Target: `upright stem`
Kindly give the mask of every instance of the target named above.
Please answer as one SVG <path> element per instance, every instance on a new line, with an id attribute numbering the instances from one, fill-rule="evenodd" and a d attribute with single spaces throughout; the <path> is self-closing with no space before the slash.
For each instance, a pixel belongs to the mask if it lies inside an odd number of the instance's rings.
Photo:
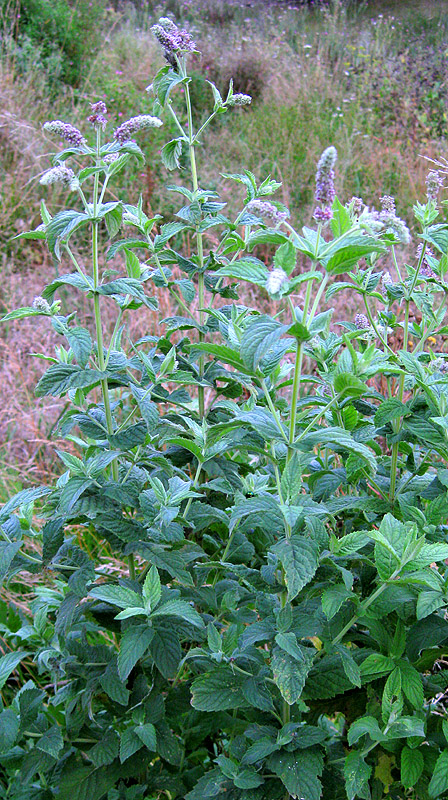
<path id="1" fill-rule="evenodd" d="M 185 84 L 185 94 L 187 110 L 188 127 L 189 147 L 191 170 L 193 189 L 195 193 L 198 191 L 198 181 L 195 148 L 195 139 L 193 127 L 191 99 L 189 91 L 188 81 Z M 203 268 L 204 263 L 203 246 L 203 238 L 201 233 L 197 232 L 197 244 L 199 265 L 198 286 L 199 318 L 200 326 L 204 325 L 205 290 Z M 199 417 L 203 418 L 205 410 L 204 393 L 204 386 L 198 386 Z M 205 355 L 201 353 L 198 360 L 199 372 L 199 379 L 202 380 L 204 373 Z M 204 338 L 204 334 L 199 331 L 199 341 L 203 342 Z"/>
<path id="2" fill-rule="evenodd" d="M 94 312 L 99 370 L 103 373 L 106 369 L 100 303 L 100 296 L 97 290 L 100 284 L 99 271 L 98 243 L 99 223 L 95 218 L 92 224 L 92 255 Z M 106 425 L 109 436 L 114 433 L 114 427 L 111 410 L 107 377 L 102 377 L 101 382 L 101 388 L 106 420 Z M 99 197 L 99 173 L 95 173 L 93 193 L 93 215 L 96 219 Z M 96 166 L 100 160 L 101 134 L 102 129 L 98 128 L 96 142 Z M 118 482 L 119 477 L 118 464 L 115 459 L 111 465 L 113 481 Z M 132 553 L 128 558 L 130 578 L 135 578 L 135 567 Z"/>
<path id="3" fill-rule="evenodd" d="M 295 435 L 297 412 L 297 408 L 299 395 L 303 362 L 303 352 L 304 342 L 298 340 L 297 342 L 292 394 L 291 411 L 289 435 L 288 446 L 287 461 L 290 460 L 293 454 L 293 447 Z M 308 280 L 303 310 L 302 323 L 307 326 L 308 310 L 311 298 L 313 280 Z M 295 318 L 295 312 L 290 301 L 292 313 L 294 324 Z"/>
<path id="4" fill-rule="evenodd" d="M 405 352 L 408 350 L 409 328 L 409 322 L 410 304 L 412 299 L 412 295 L 416 285 L 425 254 L 426 246 L 426 242 L 423 242 L 421 253 L 411 285 L 406 297 L 405 306 L 404 335 L 403 348 Z M 390 483 L 389 499 L 392 504 L 395 497 L 397 477 L 398 456 L 399 452 L 399 443 L 398 441 L 393 444 L 391 456 L 390 477 Z M 403 403 L 405 376 L 404 372 L 400 377 L 398 393 L 398 399 Z M 398 434 L 400 426 L 400 420 L 398 420 L 394 427 L 394 432 Z"/>

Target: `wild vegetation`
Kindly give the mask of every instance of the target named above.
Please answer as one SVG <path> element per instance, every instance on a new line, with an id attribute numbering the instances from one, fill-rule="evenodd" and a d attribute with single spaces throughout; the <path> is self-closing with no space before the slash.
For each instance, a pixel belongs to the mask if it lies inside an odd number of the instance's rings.
<path id="1" fill-rule="evenodd" d="M 197 19 L 197 8 L 175 6 L 148 31 L 137 33 L 106 8 L 117 29 L 87 65 L 63 42 L 52 48 L 31 14 L 5 42 L 4 70 L 17 77 L 12 52 L 41 36 L 42 66 L 23 70 L 22 80 L 49 95 L 47 60 L 58 54 L 62 68 L 41 139 L 36 134 L 31 155 L 17 140 L 9 161 L 40 177 L 9 214 L 20 235 L 5 251 L 17 260 L 10 291 L 23 304 L 2 317 L 9 359 L 24 325 L 41 367 L 35 411 L 28 373 L 20 379 L 33 414 L 52 427 L 53 446 L 30 457 L 26 488 L 5 477 L 9 496 L 0 511 L 1 630 L 0 797 L 10 800 L 204 800 L 221 797 L 237 800 L 437 799 L 448 796 L 447 647 L 448 562 L 446 292 L 448 228 L 443 215 L 444 177 L 448 171 L 436 119 L 420 87 L 411 101 L 422 132 L 406 142 L 403 159 L 417 147 L 429 157 L 393 192 L 377 161 L 371 193 L 353 194 L 353 136 L 337 122 L 325 125 L 325 91 L 345 91 L 342 73 L 347 72 L 357 100 L 406 79 L 383 60 L 342 64 L 351 46 L 345 6 L 297 15 L 297 40 L 314 29 L 314 54 L 297 111 L 287 70 L 295 49 L 281 34 L 261 50 L 263 30 L 246 20 L 255 66 L 249 85 L 246 44 L 216 54 L 211 43 L 195 44 L 192 29 L 175 26 Z M 371 42 L 401 62 L 400 25 L 380 17 L 374 24 Z M 201 11 L 230 26 L 220 36 L 241 35 L 241 7 L 204 3 Z M 384 139 L 411 124 L 377 102 L 364 125 L 382 117 Z M 422 25 L 417 42 L 432 35 L 434 64 L 440 33 Z M 35 260 L 40 252 L 40 287 L 23 262 Z M 295 163 L 304 193 L 293 197 L 291 171 Z M 36 161 L 52 141 L 63 141 L 51 159 Z M 51 6 L 56 25 L 65 19 L 63 2 Z M 147 9 L 136 9 L 133 25 L 148 23 Z M 150 83 L 146 60 L 163 63 Z M 302 151 L 290 136 L 300 123 Z M 139 65 L 129 85 L 124 70 Z M 101 89 L 83 96 L 96 78 Z M 296 120 L 287 137 L 283 119 Z M 105 91 L 114 71 L 116 92 Z M 149 90 L 137 101 L 138 81 Z M 42 114 L 35 97 L 29 113 Z M 27 416 L 17 407 L 18 427 Z"/>

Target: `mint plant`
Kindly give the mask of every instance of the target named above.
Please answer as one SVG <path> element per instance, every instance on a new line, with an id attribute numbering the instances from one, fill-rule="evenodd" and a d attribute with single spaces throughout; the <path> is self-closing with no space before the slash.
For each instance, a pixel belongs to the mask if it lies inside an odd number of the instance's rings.
<path id="1" fill-rule="evenodd" d="M 251 100 L 230 90 L 225 100 L 212 84 L 213 108 L 208 118 L 194 127 L 188 66 L 195 44 L 166 17 L 153 29 L 167 60 L 150 87 L 154 113 L 129 119 L 105 142 L 106 108 L 97 102 L 89 115 L 96 141 L 64 122 L 47 123 L 46 129 L 69 143 L 40 182 L 63 181 L 77 202 L 53 216 L 42 202 L 42 226 L 25 236 L 45 239 L 53 256 L 73 269 L 52 281 L 29 307 L 10 312 L 4 320 L 43 315 L 65 341 L 36 387 L 37 395 L 65 396 L 68 404 L 58 427 L 70 446 L 58 453 L 63 472 L 55 485 L 24 489 L 0 509 L 2 579 L 17 591 L 29 573 L 42 575 L 28 616 L 13 609 L 2 617 L 2 634 L 10 652 L 0 657 L 0 797 L 10 800 L 125 800 L 166 798 L 239 800 L 436 798 L 448 795 L 448 725 L 445 713 L 447 625 L 447 384 L 445 355 L 432 349 L 444 332 L 448 225 L 439 221 L 440 172 L 429 173 L 427 201 L 414 207 L 420 246 L 412 265 L 402 261 L 399 247 L 411 237 L 389 196 L 372 212 L 356 197 L 343 205 L 334 193 L 336 150 L 329 146 L 318 163 L 314 223 L 297 232 L 290 223 L 287 209 L 272 197 L 280 185 L 269 178 L 258 184 L 252 172 L 223 175 L 246 193 L 236 218 L 229 219 L 217 193 L 200 187 L 197 153 L 212 118 Z M 190 181 L 171 187 L 183 198 L 174 223 L 146 217 L 141 200 L 134 206 L 106 198 L 109 184 L 131 158 L 144 158 L 133 133 L 159 125 L 164 114 L 173 118 L 179 135 L 164 146 L 161 157 L 168 170 L 190 167 Z M 127 317 L 145 306 L 155 309 L 160 292 L 170 292 L 175 313 L 137 342 L 129 339 Z M 92 306 L 92 329 L 72 311 L 63 315 L 56 295 L 62 287 L 83 293 Z M 334 320 L 327 301 L 343 290 L 355 299 L 352 320 Z M 272 315 L 244 305 L 244 283 L 271 296 Z M 105 303 L 115 303 L 117 322 L 106 340 L 102 314 Z M 91 246 L 90 268 L 77 254 L 73 234 Z M 267 244 L 274 251 L 271 269 L 253 253 Z M 121 565 L 116 578 L 105 575 L 104 560 L 112 555 Z M 186 231 L 197 246 L 188 256 L 179 251 Z M 298 274 L 297 260 L 307 260 L 308 268 Z"/>

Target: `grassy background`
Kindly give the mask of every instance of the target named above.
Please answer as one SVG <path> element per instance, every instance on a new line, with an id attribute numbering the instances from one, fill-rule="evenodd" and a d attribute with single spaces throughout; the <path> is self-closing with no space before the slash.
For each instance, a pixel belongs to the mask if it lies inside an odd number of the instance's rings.
<path id="1" fill-rule="evenodd" d="M 338 148 L 337 191 L 344 202 L 356 194 L 372 207 L 383 193 L 395 195 L 398 213 L 411 224 L 411 206 L 423 193 L 428 164 L 420 155 L 448 157 L 446 137 L 448 98 L 448 2 L 415 2 L 384 3 L 335 2 L 307 4 L 295 9 L 289 2 L 274 6 L 255 0 L 250 4 L 217 0 L 169 0 L 160 4 L 142 1 L 109 5 L 103 0 L 0 0 L 0 233 L 3 285 L 0 311 L 29 302 L 56 269 L 38 243 L 12 242 L 12 236 L 39 224 L 39 203 L 43 194 L 54 211 L 65 202 L 58 190 L 40 187 L 37 176 L 47 168 L 54 145 L 42 134 L 42 123 L 58 117 L 83 127 L 92 100 L 105 99 L 112 125 L 138 113 L 151 113 L 151 104 L 145 88 L 164 59 L 149 30 L 160 13 L 171 15 L 191 30 L 202 54 L 195 64 L 193 90 L 198 124 L 210 108 L 211 93 L 198 77 L 203 73 L 223 90 L 233 76 L 236 90 L 252 94 L 254 101 L 250 108 L 238 109 L 220 118 L 207 136 L 198 159 L 202 185 L 218 189 L 231 209 L 238 204 L 237 190 L 219 174 L 249 168 L 261 179 L 270 174 L 283 183 L 277 197 L 290 207 L 293 225 L 307 224 L 312 214 L 315 164 L 322 150 L 330 144 Z M 16 485 L 40 478 L 53 467 L 48 436 L 63 406 L 49 400 L 36 402 L 32 388 L 44 365 L 29 355 L 34 351 L 52 352 L 58 337 L 33 322 L 4 326 L 0 332 L 0 464 L 0 501 Z M 160 161 L 159 151 L 170 135 L 169 123 L 139 140 L 148 158 L 145 168 L 130 167 L 113 193 L 133 202 L 142 191 L 146 210 L 162 211 L 169 220 L 174 198 L 164 188 L 168 176 Z M 138 330 L 148 334 L 156 319 L 149 314 L 139 315 Z"/>

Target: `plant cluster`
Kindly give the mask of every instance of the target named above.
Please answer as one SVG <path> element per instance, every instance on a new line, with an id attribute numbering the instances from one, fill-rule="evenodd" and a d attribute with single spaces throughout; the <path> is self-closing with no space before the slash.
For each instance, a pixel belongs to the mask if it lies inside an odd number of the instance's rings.
<path id="1" fill-rule="evenodd" d="M 414 263 L 402 263 L 399 247 L 410 236 L 390 197 L 381 198 L 381 211 L 371 211 L 356 197 L 343 205 L 335 195 L 336 149 L 329 146 L 318 163 L 313 223 L 296 232 L 285 207 L 272 197 L 280 185 L 269 177 L 259 184 L 249 170 L 224 176 L 245 194 L 237 216 L 229 218 L 218 194 L 200 184 L 197 157 L 205 129 L 214 118 L 249 104 L 249 96 L 211 87 L 214 108 L 199 130 L 193 124 L 188 63 L 196 48 L 188 34 L 163 17 L 154 30 L 167 62 L 151 83 L 152 114 L 130 118 L 106 142 L 107 110 L 103 102 L 93 104 L 89 120 L 96 139 L 57 119 L 45 129 L 67 142 L 40 183 L 62 182 L 70 196 L 70 206 L 53 216 L 42 201 L 42 224 L 25 237 L 45 240 L 53 257 L 72 268 L 52 281 L 30 305 L 9 313 L 5 320 L 44 316 L 63 341 L 35 390 L 38 396 L 66 397 L 67 405 L 58 427 L 68 446 L 57 453 L 65 469 L 55 485 L 24 489 L 0 510 L 0 571 L 5 584 L 20 586 L 31 575 L 41 575 L 28 613 L 12 607 L 0 621 L 6 653 L 0 657 L 0 797 L 9 800 L 208 800 L 278 800 L 443 798 L 448 794 L 448 724 L 445 711 L 447 642 L 448 383 L 446 355 L 432 350 L 445 329 L 448 226 L 439 220 L 440 172 L 430 172 L 426 202 L 414 206 L 420 244 Z M 162 161 L 169 171 L 189 163 L 192 181 L 169 186 L 179 201 L 174 222 L 146 216 L 141 200 L 135 205 L 108 198 L 108 186 L 130 159 L 144 160 L 134 135 L 160 126 L 164 115 L 173 119 L 177 135 L 163 146 Z M 135 342 L 130 339 L 126 321 L 144 306 L 156 309 L 158 296 L 169 291 L 177 311 Z M 267 292 L 278 308 L 272 316 L 242 304 L 238 287 L 245 282 Z M 326 302 L 345 289 L 360 302 L 354 319 L 334 321 Z M 117 322 L 109 339 L 104 338 L 104 305 L 114 304 Z M 77 292 L 91 302 L 91 327 L 77 316 Z M 78 256 L 73 233 L 91 241 L 90 265 Z M 181 231 L 196 245 L 187 255 L 171 246 Z M 271 270 L 255 254 L 266 244 L 276 249 Z M 73 311 L 62 314 L 58 292 L 73 290 Z M 381 260 L 391 253 L 397 274 L 383 272 Z M 309 269 L 297 275 L 297 259 L 307 259 Z M 112 574 L 108 558 L 121 566 Z"/>

